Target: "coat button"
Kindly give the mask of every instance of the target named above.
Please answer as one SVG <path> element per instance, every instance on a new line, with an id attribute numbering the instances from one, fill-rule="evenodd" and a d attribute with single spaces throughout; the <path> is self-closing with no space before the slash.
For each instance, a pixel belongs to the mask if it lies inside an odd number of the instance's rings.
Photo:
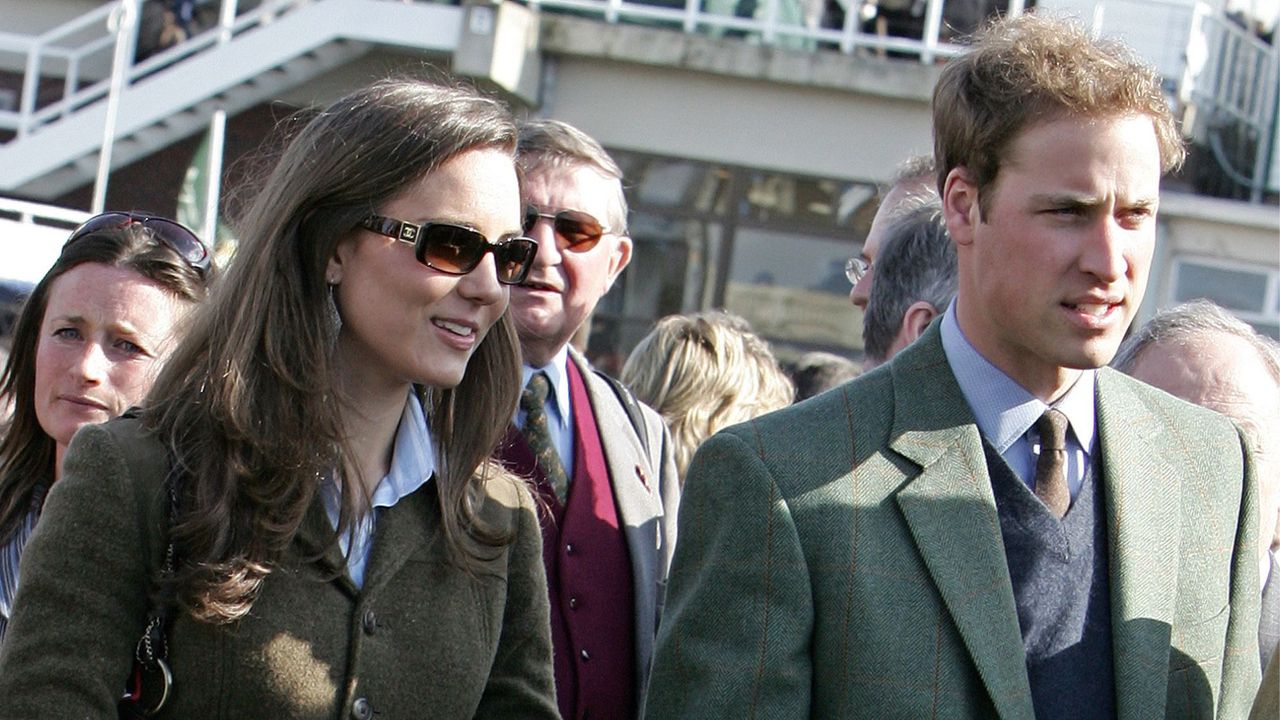
<path id="1" fill-rule="evenodd" d="M 576 609 L 578 605 L 578 599 L 575 597 L 570 597 L 569 601 L 569 605 L 570 609 Z"/>
<path id="2" fill-rule="evenodd" d="M 351 717 L 355 720 L 371 720 L 374 713 L 370 702 L 365 698 L 362 697 L 355 700 L 352 706 Z"/>
<path id="3" fill-rule="evenodd" d="M 589 661 L 590 657 L 589 652 L 585 649 L 581 649 L 580 655 L 583 661 Z"/>
<path id="4" fill-rule="evenodd" d="M 364 632 L 369 635 L 374 634 L 377 624 L 375 612 L 371 609 L 367 609 L 364 614 L 362 620 L 362 624 Z"/>
<path id="5" fill-rule="evenodd" d="M 571 544 L 566 544 L 565 549 L 565 553 L 568 555 L 573 555 L 575 551 L 574 546 L 570 543 Z"/>

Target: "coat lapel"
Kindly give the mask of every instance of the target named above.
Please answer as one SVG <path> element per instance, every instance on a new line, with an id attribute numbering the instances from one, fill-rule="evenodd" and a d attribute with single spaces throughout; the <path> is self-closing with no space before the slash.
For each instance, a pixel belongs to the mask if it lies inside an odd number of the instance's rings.
<path id="1" fill-rule="evenodd" d="M 316 558 L 323 574 L 336 576 L 336 581 L 352 597 L 359 593 L 346 571 L 346 563 L 340 548 L 336 542 L 329 542 L 333 533 L 333 528 L 320 497 L 317 493 L 308 509 L 295 541 L 302 548 L 302 558 Z"/>
<path id="2" fill-rule="evenodd" d="M 991 488 L 979 432 L 942 351 L 937 322 L 916 345 L 901 354 L 890 367 L 894 376 L 895 412 L 890 448 L 921 467 L 919 475 L 909 479 L 897 495 L 897 502 L 925 564 L 1001 718 L 1033 718 L 1033 711 L 1022 642 L 993 493 Z"/>
<path id="3" fill-rule="evenodd" d="M 584 382 L 601 439 L 617 508 L 632 555 L 632 563 L 651 564 L 652 550 L 660 545 L 656 520 L 663 515 L 663 508 L 657 492 L 658 468 L 652 468 L 624 410 L 620 406 L 611 389 L 596 377 L 587 363 L 575 352 L 570 352 L 570 360 L 578 369 Z M 647 534 L 643 538 L 633 534 L 643 528 Z M 643 557 L 637 557 L 638 548 L 643 548 Z"/>
<path id="4" fill-rule="evenodd" d="M 634 621 L 638 680 L 637 686 L 642 686 L 652 654 L 658 616 L 658 586 L 665 578 L 664 558 L 669 557 L 663 546 L 662 521 L 664 510 L 659 490 L 660 468 L 653 467 L 645 453 L 627 415 L 610 387 L 596 376 L 586 360 L 571 348 L 569 358 L 581 375 L 596 423 L 609 474 L 617 511 L 624 535 L 631 566 L 635 605 Z"/>
<path id="5" fill-rule="evenodd" d="M 1097 418 L 1108 531 L 1113 637 L 1113 647 L 1118 717 L 1129 718 L 1149 715 L 1151 709 L 1165 706 L 1173 604 L 1177 587 L 1177 562 L 1181 521 L 1179 474 L 1165 459 L 1168 453 L 1162 452 L 1164 427 L 1109 369 L 1099 370 L 1097 386 Z M 1168 492 L 1152 492 L 1154 487 L 1165 487 Z"/>

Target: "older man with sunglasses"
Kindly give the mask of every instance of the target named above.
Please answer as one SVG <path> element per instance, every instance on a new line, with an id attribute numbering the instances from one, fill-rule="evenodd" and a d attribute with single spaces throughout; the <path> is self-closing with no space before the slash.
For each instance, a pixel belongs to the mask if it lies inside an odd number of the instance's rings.
<path id="1" fill-rule="evenodd" d="M 653 652 L 661 597 L 674 545 L 679 486 L 669 435 L 658 413 L 639 403 L 615 381 L 595 371 L 570 342 L 630 260 L 633 244 L 626 231 L 626 205 L 619 167 L 593 138 L 559 121 L 530 121 L 521 130 L 517 159 L 524 173 L 525 233 L 539 242 L 532 268 L 524 281 L 512 287 L 510 304 L 524 357 L 525 393 L 499 457 L 507 467 L 532 479 L 543 501 L 542 526 L 550 598 L 556 687 L 560 712 L 566 718 L 639 718 Z"/>

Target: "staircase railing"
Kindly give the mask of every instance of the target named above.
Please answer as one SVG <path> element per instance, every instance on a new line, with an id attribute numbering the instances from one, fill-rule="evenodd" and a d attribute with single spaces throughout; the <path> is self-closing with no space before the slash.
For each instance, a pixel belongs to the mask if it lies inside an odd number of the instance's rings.
<path id="1" fill-rule="evenodd" d="M 1273 169 L 1278 137 L 1277 118 L 1280 108 L 1277 97 L 1280 92 L 1280 51 L 1220 13 L 1212 13 L 1201 3 L 1197 16 L 1208 50 L 1204 63 L 1190 87 L 1190 100 L 1196 109 L 1196 135 L 1208 146 L 1224 175 L 1236 184 L 1248 189 L 1251 201 L 1257 203 L 1278 178 L 1268 177 Z"/>
<path id="2" fill-rule="evenodd" d="M 122 2 L 104 5 L 37 36 L 0 32 L 0 58 L 8 57 L 8 66 L 21 64 L 24 68 L 21 98 L 17 111 L 0 111 L 0 130 L 12 130 L 20 138 L 105 97 L 110 89 L 112 54 L 118 33 Z M 138 63 L 129 59 L 123 82 L 127 85 L 216 46 L 310 2 L 306 0 L 268 0 L 252 10 L 236 15 L 236 0 L 221 0 L 219 23 Z M 41 86 L 59 81 L 63 85 L 56 99 L 40 103 Z"/>

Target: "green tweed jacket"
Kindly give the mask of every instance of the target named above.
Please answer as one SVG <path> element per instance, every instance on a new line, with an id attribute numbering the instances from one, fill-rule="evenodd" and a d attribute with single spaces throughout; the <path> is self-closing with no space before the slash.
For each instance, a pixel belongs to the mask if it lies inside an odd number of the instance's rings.
<path id="1" fill-rule="evenodd" d="M 248 618 L 228 626 L 210 626 L 179 616 L 168 635 L 175 690 L 162 718 L 242 720 L 252 718 L 556 718 L 547 599 L 537 519 L 524 488 L 506 477 L 490 482 L 482 516 L 514 532 L 514 543 L 471 575 L 446 561 L 433 481 L 380 514 L 363 590 L 352 585 L 336 547 L 321 555 L 324 535 L 331 527 L 319 500 L 313 505 L 287 560 L 267 578 Z M 51 490 L 41 519 L 24 555 L 14 616 L 0 654 L 0 718 L 113 718 L 146 616 L 148 577 L 160 563 L 167 512 L 163 483 L 169 462 L 160 444 L 142 433 L 136 420 L 119 420 L 82 430 L 71 443 L 62 478 Z"/>
<path id="2" fill-rule="evenodd" d="M 688 473 L 680 513 L 677 545 L 648 697 L 648 719 L 689 718 L 905 718 L 1034 718 L 1013 593 L 979 432 L 944 355 L 937 324 L 889 365 L 807 402 L 723 431 L 700 448 Z M 1104 368 L 1097 378 L 1097 421 L 1103 461 L 1118 718 L 1240 718 L 1247 715 L 1259 680 L 1256 641 L 1259 595 L 1256 556 L 1256 482 L 1250 456 L 1237 429 L 1225 420 Z"/>

